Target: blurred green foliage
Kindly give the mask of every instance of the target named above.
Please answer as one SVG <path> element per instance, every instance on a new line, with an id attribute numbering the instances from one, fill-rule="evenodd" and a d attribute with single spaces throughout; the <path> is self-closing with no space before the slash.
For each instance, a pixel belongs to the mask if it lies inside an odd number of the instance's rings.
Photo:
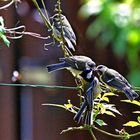
<path id="1" fill-rule="evenodd" d="M 137 86 L 140 86 L 140 54 L 139 56 L 140 50 L 140 1 L 138 0 L 82 0 L 82 5 L 79 11 L 79 15 L 82 19 L 86 19 L 90 17 L 94 17 L 93 20 L 87 29 L 87 37 L 90 39 L 96 39 L 96 46 L 99 47 L 105 47 L 111 44 L 113 52 L 120 58 L 127 58 L 128 67 L 130 71 L 128 77 L 131 83 L 132 83 Z"/>

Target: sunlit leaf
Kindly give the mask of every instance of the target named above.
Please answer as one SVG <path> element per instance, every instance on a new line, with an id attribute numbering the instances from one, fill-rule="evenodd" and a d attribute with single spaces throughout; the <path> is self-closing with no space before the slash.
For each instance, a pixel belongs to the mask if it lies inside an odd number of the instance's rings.
<path id="1" fill-rule="evenodd" d="M 140 102 L 136 100 L 131 101 L 129 100 L 120 100 L 123 102 L 134 104 L 140 106 Z"/>
<path id="2" fill-rule="evenodd" d="M 74 106 L 71 104 L 64 104 L 64 106 L 68 109 L 72 108 Z"/>
<path id="3" fill-rule="evenodd" d="M 123 115 L 119 112 L 120 111 L 116 109 L 116 107 L 112 104 L 104 104 L 104 107 L 107 109 L 120 115 Z"/>
<path id="4" fill-rule="evenodd" d="M 139 123 L 135 121 L 130 121 L 122 125 L 124 126 L 128 126 L 133 127 L 140 126 L 140 123 Z"/>
<path id="5" fill-rule="evenodd" d="M 108 124 L 106 123 L 102 120 L 101 119 L 98 119 L 94 121 L 100 126 L 104 126 Z"/>
<path id="6" fill-rule="evenodd" d="M 106 109 L 101 103 L 99 106 L 100 109 L 100 113 L 103 114 L 105 113 Z"/>
<path id="7" fill-rule="evenodd" d="M 140 124 L 140 116 L 138 116 L 137 119 Z"/>
<path id="8" fill-rule="evenodd" d="M 140 114 L 140 111 L 133 111 L 133 113 L 135 113 Z"/>
<path id="9" fill-rule="evenodd" d="M 103 96 L 103 97 L 108 96 L 115 96 L 116 94 L 112 92 L 106 92 L 108 93 L 104 93 Z"/>
<path id="10" fill-rule="evenodd" d="M 111 116 L 116 117 L 116 115 L 110 111 L 105 111 L 104 113 Z"/>
<path id="11" fill-rule="evenodd" d="M 107 97 L 102 97 L 102 101 L 103 100 L 107 102 L 109 102 L 109 98 Z"/>

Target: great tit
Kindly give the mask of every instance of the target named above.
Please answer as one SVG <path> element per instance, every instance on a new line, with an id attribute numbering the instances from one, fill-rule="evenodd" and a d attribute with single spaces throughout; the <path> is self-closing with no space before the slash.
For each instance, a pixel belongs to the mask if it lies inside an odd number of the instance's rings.
<path id="1" fill-rule="evenodd" d="M 60 14 L 55 14 L 55 15 L 51 17 L 52 21 L 53 32 L 58 38 L 62 38 L 62 33 L 63 35 L 65 44 L 70 50 L 75 51 L 76 41 L 76 36 L 69 22 L 66 17 L 62 14 L 58 15 Z M 61 22 L 60 20 L 61 17 Z"/>
<path id="2" fill-rule="evenodd" d="M 81 118 L 83 118 L 85 126 L 86 125 L 93 125 L 93 115 L 94 107 L 93 109 L 94 105 L 94 100 L 102 91 L 100 87 L 99 81 L 98 78 L 93 75 L 93 73 L 92 69 L 88 69 L 88 68 L 86 69 L 80 74 L 83 79 L 82 81 L 84 82 L 83 84 L 83 88 L 85 93 L 84 96 L 84 100 L 79 110 L 75 116 L 74 115 L 74 120 L 78 123 L 80 122 Z"/>
<path id="3" fill-rule="evenodd" d="M 116 89 L 124 93 L 125 93 L 125 94 L 130 101 L 131 99 L 131 101 L 138 97 L 138 95 L 134 90 L 133 88 L 125 78 L 120 74 L 116 71 L 107 67 L 103 65 L 98 65 L 96 69 L 95 70 L 100 76 L 100 80 L 105 84 L 114 89 Z"/>
<path id="4" fill-rule="evenodd" d="M 69 56 L 71 57 L 59 58 L 60 63 L 52 64 L 51 64 L 47 66 L 48 72 L 51 72 L 63 69 L 65 69 L 65 68 L 69 70 L 73 75 L 75 77 L 80 79 L 81 76 L 80 75 L 82 71 L 88 68 L 93 69 L 97 66 L 96 65 L 94 61 L 92 61 L 92 59 L 88 57 L 84 56 Z"/>

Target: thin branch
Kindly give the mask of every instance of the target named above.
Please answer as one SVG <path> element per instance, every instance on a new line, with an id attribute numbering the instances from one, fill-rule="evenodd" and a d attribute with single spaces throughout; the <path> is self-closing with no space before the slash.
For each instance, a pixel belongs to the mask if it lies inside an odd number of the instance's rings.
<path id="1" fill-rule="evenodd" d="M 43 13 L 38 4 L 36 0 L 32 0 L 32 1 L 36 7 L 42 18 L 45 24 L 49 30 L 52 30 L 52 27 L 50 23 Z"/>
<path id="2" fill-rule="evenodd" d="M 122 138 L 123 136 L 115 134 L 113 134 L 98 128 L 94 126 L 93 125 L 93 129 L 94 129 L 106 135 L 117 138 Z"/>
<path id="3" fill-rule="evenodd" d="M 139 136 L 137 135 L 140 135 L 140 132 L 136 132 L 138 133 L 130 134 L 131 139 L 133 137 Z"/>
<path id="4" fill-rule="evenodd" d="M 93 129 L 94 129 L 106 135 L 117 138 L 125 138 L 125 135 L 119 135 L 113 134 L 98 128 L 94 126 L 93 125 Z M 139 135 L 140 135 L 140 132 L 136 132 L 138 133 L 130 134 L 129 133 L 129 138 L 135 137 Z"/>
<path id="5" fill-rule="evenodd" d="M 54 86 L 50 85 L 40 85 L 26 84 L 16 84 L 4 83 L 0 83 L 0 86 L 6 86 L 19 87 L 26 87 L 39 88 L 45 88 L 58 89 L 66 89 L 75 90 L 79 90 L 79 88 L 77 87 L 64 86 L 60 86 L 52 85 Z"/>
<path id="6" fill-rule="evenodd" d="M 92 129 L 93 129 L 103 134 L 116 138 L 121 139 L 126 138 L 126 135 L 113 134 L 98 128 L 94 126 L 82 126 L 78 127 L 70 127 L 67 129 L 62 131 L 60 134 L 62 134 L 66 132 L 78 130 L 86 130 L 90 131 L 91 137 L 92 135 L 93 140 L 97 140 L 94 134 L 93 133 Z M 129 133 L 129 138 L 135 137 L 140 135 L 140 132 L 136 132 L 138 133 L 130 134 Z"/>
<path id="7" fill-rule="evenodd" d="M 97 139 L 94 134 L 92 130 L 93 129 L 89 129 L 89 131 L 93 139 L 93 140 L 97 140 Z"/>
<path id="8" fill-rule="evenodd" d="M 48 19 L 49 23 L 50 21 L 47 10 L 45 5 L 44 0 L 41 0 L 41 2 L 43 6 L 46 17 Z"/>
<path id="9" fill-rule="evenodd" d="M 81 130 L 87 130 L 87 128 L 82 126 L 78 127 L 69 127 L 68 129 L 62 130 L 63 131 L 59 134 L 67 133 L 66 132 L 78 130 L 78 131 Z"/>

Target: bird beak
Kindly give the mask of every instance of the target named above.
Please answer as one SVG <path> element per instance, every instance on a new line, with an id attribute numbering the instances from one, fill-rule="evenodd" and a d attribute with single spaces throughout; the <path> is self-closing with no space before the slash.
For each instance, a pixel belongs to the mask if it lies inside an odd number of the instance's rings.
<path id="1" fill-rule="evenodd" d="M 96 66 L 94 69 L 93 67 L 93 71 L 97 71 L 98 70 Z"/>

